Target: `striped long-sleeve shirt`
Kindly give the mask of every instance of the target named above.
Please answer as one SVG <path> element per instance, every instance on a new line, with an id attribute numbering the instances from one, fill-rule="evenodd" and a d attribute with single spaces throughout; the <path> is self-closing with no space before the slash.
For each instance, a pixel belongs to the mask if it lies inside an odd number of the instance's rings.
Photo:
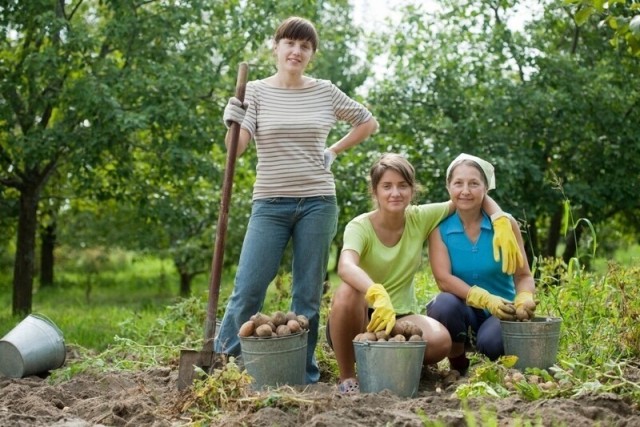
<path id="1" fill-rule="evenodd" d="M 372 117 L 371 113 L 361 104 L 351 99 L 328 80 L 317 80 L 309 87 L 297 89 L 287 89 L 272 87 L 261 80 L 248 82 L 246 96 L 249 106 L 242 125 L 256 142 L 258 158 L 257 176 L 253 192 L 253 200 L 275 197 L 302 197 L 329 196 L 335 194 L 335 186 L 332 173 L 324 169 L 323 157 L 327 136 L 338 120 L 346 121 L 354 126 L 364 123 Z"/>

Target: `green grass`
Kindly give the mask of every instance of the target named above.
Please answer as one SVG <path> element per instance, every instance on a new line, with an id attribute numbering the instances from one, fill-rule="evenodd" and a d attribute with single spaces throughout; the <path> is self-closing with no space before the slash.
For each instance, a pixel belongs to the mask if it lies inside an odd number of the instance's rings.
<path id="1" fill-rule="evenodd" d="M 126 336 L 130 335 L 131 328 L 127 325 L 133 320 L 138 328 L 149 327 L 163 314 L 167 307 L 177 303 L 179 277 L 169 261 L 146 257 L 132 257 L 126 260 L 121 259 L 115 264 L 106 263 L 101 271 L 87 273 L 74 265 L 69 266 L 63 271 L 56 271 L 56 283 L 53 287 L 40 289 L 35 282 L 34 287 L 32 311 L 47 316 L 63 331 L 66 343 L 101 351 L 114 342 L 115 335 Z M 11 316 L 12 290 L 4 280 L 0 299 L 0 333 L 8 331 L 21 321 L 22 317 Z M 199 280 L 194 280 L 192 294 L 203 299 L 205 306 L 207 294 L 206 290 L 208 278 L 200 277 Z"/>
<path id="2" fill-rule="evenodd" d="M 179 277 L 170 260 L 135 256 L 128 253 L 114 252 L 101 262 L 99 272 L 94 265 L 68 259 L 56 271 L 56 285 L 49 288 L 39 288 L 37 280 L 34 285 L 32 312 L 46 315 L 63 331 L 66 343 L 101 352 L 113 343 L 116 336 L 128 338 L 134 337 L 132 325 L 138 330 L 149 329 L 171 309 L 184 302 L 179 296 Z M 186 319 L 197 338 L 202 338 L 205 319 L 204 314 L 208 301 L 210 277 L 206 273 L 195 277 L 192 283 L 192 304 L 196 304 L 201 312 Z M 0 287 L 0 336 L 5 334 L 23 319 L 19 316 L 12 316 L 12 289 L 9 274 L 5 271 Z M 290 274 L 285 274 L 278 277 L 269 289 L 265 305 L 265 311 L 288 310 L 290 301 Z M 233 288 L 233 272 L 223 272 L 218 307 L 218 317 L 222 316 L 226 302 Z M 185 338 L 189 341 L 195 338 Z"/>
<path id="3" fill-rule="evenodd" d="M 636 244 L 628 247 L 616 250 L 613 256 L 612 260 L 603 259 L 603 258 L 596 259 L 593 263 L 593 270 L 601 275 L 606 273 L 608 264 L 611 260 L 621 265 L 629 267 L 631 266 L 640 264 L 640 244 Z"/>

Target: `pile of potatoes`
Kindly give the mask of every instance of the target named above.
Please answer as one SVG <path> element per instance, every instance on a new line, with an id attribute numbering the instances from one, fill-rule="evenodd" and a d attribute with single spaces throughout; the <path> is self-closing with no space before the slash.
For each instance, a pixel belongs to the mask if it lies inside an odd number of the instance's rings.
<path id="1" fill-rule="evenodd" d="M 259 312 L 254 315 L 240 327 L 239 334 L 240 337 L 251 337 L 264 338 L 279 337 L 302 333 L 305 330 L 309 330 L 309 321 L 305 315 L 298 315 L 292 311 L 285 313 L 281 311 L 274 311 L 271 316 Z"/>
<path id="2" fill-rule="evenodd" d="M 423 341 L 422 334 L 423 336 L 423 331 L 416 325 L 412 322 L 408 321 L 397 321 L 390 334 L 386 334 L 386 331 L 371 332 L 359 333 L 352 341 L 359 342 L 371 341 L 374 342 L 396 342 L 419 341 Z"/>

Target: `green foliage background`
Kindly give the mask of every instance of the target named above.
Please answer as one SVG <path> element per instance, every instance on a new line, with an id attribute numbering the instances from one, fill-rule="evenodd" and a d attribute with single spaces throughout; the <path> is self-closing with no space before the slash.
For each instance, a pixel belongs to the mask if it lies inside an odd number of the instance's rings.
<path id="1" fill-rule="evenodd" d="M 371 207 L 366 178 L 369 166 L 384 151 L 402 152 L 415 164 L 423 189 L 419 203 L 445 200 L 444 169 L 460 151 L 481 156 L 495 164 L 499 183 L 493 198 L 520 220 L 539 289 L 540 311 L 563 319 L 559 374 L 569 382 L 563 393 L 574 391 L 598 370 L 599 388 L 638 397 L 637 385 L 624 383 L 615 372 L 639 356 L 638 237 L 640 231 L 637 168 L 640 158 L 640 102 L 637 39 L 638 8 L 623 2 L 566 1 L 543 1 L 541 14 L 533 17 L 520 32 L 506 25 L 523 0 L 439 1 L 439 11 L 426 11 L 413 4 L 402 9 L 402 19 L 369 33 L 353 25 L 351 5 L 345 0 L 144 2 L 84 1 L 58 3 L 10 0 L 0 7 L 0 329 L 7 332 L 31 309 L 48 315 L 62 328 L 69 343 L 86 355 L 80 364 L 72 364 L 59 375 L 67 376 L 84 369 L 132 369 L 157 364 L 176 364 L 179 349 L 201 346 L 209 267 L 224 165 L 222 110 L 233 90 L 237 63 L 250 62 L 250 79 L 263 78 L 274 71 L 268 40 L 279 20 L 296 13 L 316 22 L 322 42 L 309 74 L 335 82 L 342 90 L 367 104 L 382 126 L 377 134 L 335 161 L 333 168 L 341 211 L 331 268 L 335 265 L 345 223 Z M 252 149 L 238 160 L 228 231 L 219 315 L 229 294 L 249 212 L 256 157 Z M 286 261 L 270 292 L 265 310 L 288 308 L 290 280 Z M 54 238 L 54 282 L 43 281 L 45 238 Z M 335 364 L 326 345 L 318 348 L 325 380 L 335 379 Z M 437 290 L 428 269 L 419 278 L 420 300 L 426 302 Z M 490 364 L 484 379 L 505 379 L 498 366 Z M 530 396 L 546 396 L 531 385 L 519 388 Z M 330 144 L 347 130 L 341 125 L 330 136 Z M 383 56 L 386 60 L 384 71 L 372 66 Z M 330 293 L 322 306 L 325 317 Z"/>

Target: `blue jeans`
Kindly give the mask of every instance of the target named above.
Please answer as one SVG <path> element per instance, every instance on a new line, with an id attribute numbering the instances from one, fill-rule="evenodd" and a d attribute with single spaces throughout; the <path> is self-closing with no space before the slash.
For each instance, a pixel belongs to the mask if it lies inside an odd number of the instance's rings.
<path id="1" fill-rule="evenodd" d="M 465 301 L 450 293 L 442 292 L 434 297 L 427 305 L 427 316 L 435 319 L 442 323 L 449 332 L 453 342 L 470 342 L 472 338 L 468 336 L 469 328 L 475 336 L 475 346 L 479 353 L 486 355 L 491 360 L 495 360 L 500 356 L 504 355 L 504 349 L 500 322 L 498 318 L 491 315 L 484 310 L 470 307 L 466 305 Z"/>
<path id="2" fill-rule="evenodd" d="M 307 348 L 306 383 L 316 383 L 321 375 L 314 355 L 317 344 L 322 290 L 328 263 L 331 243 L 337 231 L 338 206 L 334 195 L 300 198 L 278 198 L 255 200 L 243 244 L 233 289 L 221 323 L 219 334 L 214 344 L 215 352 L 237 356 L 241 354 L 240 342 L 237 336 L 240 326 L 254 314 L 262 310 L 268 286 L 277 274 L 284 251 L 291 238 L 293 245 L 292 278 L 292 301 L 290 309 L 297 314 L 306 316 L 309 320 L 309 331 Z"/>

